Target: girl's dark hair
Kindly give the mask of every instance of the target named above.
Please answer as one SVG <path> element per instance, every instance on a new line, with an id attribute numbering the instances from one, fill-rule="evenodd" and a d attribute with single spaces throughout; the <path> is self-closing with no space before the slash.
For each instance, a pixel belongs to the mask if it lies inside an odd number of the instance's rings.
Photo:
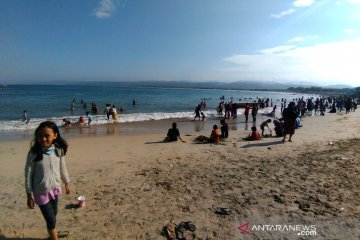
<path id="1" fill-rule="evenodd" d="M 35 154 L 36 156 L 35 161 L 41 161 L 43 158 L 43 151 L 41 146 L 39 142 L 38 141 L 38 136 L 40 131 L 45 128 L 49 128 L 52 129 L 55 134 L 57 134 L 57 138 L 54 140 L 53 145 L 54 143 L 56 149 L 55 152 L 58 156 L 62 156 L 66 155 L 68 146 L 67 142 L 62 138 L 60 134 L 59 129 L 55 123 L 50 121 L 44 121 L 37 127 L 34 134 L 34 138 L 31 144 L 30 152 Z"/>

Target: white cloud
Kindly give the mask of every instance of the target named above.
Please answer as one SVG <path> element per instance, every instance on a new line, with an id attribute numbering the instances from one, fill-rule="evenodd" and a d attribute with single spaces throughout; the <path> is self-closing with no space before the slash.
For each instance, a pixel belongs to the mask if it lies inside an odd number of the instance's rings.
<path id="1" fill-rule="evenodd" d="M 314 0 L 295 0 L 292 5 L 296 8 L 304 7 L 308 7 L 314 4 Z M 282 13 L 276 14 L 271 14 L 270 17 L 275 18 L 281 18 L 288 15 L 292 14 L 296 12 L 296 9 L 292 8 L 289 9 L 281 12 Z"/>
<path id="2" fill-rule="evenodd" d="M 98 18 L 108 18 L 113 16 L 113 15 L 116 11 L 117 4 L 117 0 L 100 0 L 99 5 L 99 7 L 95 9 L 95 11 L 94 15 Z"/>
<path id="3" fill-rule="evenodd" d="M 286 42 L 291 43 L 296 43 L 303 42 L 311 40 L 315 40 L 319 39 L 319 36 L 315 35 L 311 35 L 313 36 L 298 36 L 291 39 Z"/>
<path id="4" fill-rule="evenodd" d="M 357 31 L 354 29 L 346 28 L 348 29 L 344 29 L 343 31 L 345 34 L 349 34 L 350 35 L 355 33 Z"/>
<path id="5" fill-rule="evenodd" d="M 291 8 L 292 9 L 289 9 L 278 14 L 272 14 L 271 17 L 274 18 L 281 18 L 287 15 L 293 14 L 296 10 Z"/>
<path id="6" fill-rule="evenodd" d="M 313 81 L 319 83 L 340 83 L 349 84 L 353 86 L 359 85 L 360 73 L 360 68 L 357 66 L 360 61 L 360 39 L 320 44 L 306 47 L 282 46 L 266 49 L 259 50 L 254 54 L 241 54 L 228 57 L 223 60 L 237 65 L 237 67 L 223 69 L 226 73 L 234 79 L 253 80 L 264 80 L 299 81 Z"/>
<path id="7" fill-rule="evenodd" d="M 307 7 L 311 6 L 314 2 L 314 0 L 296 0 L 293 2 L 293 6 L 296 7 Z"/>
<path id="8" fill-rule="evenodd" d="M 268 55 L 270 54 L 274 54 L 290 50 L 291 49 L 295 48 L 295 46 L 289 45 L 281 45 L 283 46 L 279 46 L 271 48 L 260 50 L 258 51 L 259 53 Z"/>
<path id="9" fill-rule="evenodd" d="M 303 42 L 304 40 L 304 38 L 302 37 L 295 37 L 287 41 L 291 43 L 292 42 Z"/>

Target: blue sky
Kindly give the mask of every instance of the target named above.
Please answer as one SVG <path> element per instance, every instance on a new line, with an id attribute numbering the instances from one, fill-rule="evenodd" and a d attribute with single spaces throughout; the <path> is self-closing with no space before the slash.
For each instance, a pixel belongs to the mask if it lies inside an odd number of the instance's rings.
<path id="1" fill-rule="evenodd" d="M 218 81 L 228 82 L 246 80 L 267 80 L 300 84 L 307 82 L 315 82 L 321 85 L 337 84 L 360 85 L 360 0 L 208 0 L 66 0 L 62 1 L 48 0 L 0 0 L 0 83 L 23 83 L 61 81 L 132 81 L 155 80 Z"/>

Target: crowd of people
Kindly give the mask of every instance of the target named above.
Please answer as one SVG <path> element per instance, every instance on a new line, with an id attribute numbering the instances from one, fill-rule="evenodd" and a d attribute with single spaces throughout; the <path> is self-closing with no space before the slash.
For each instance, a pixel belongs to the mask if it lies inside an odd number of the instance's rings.
<path id="1" fill-rule="evenodd" d="M 228 137 L 228 128 L 225 122 L 226 119 L 233 119 L 237 118 L 237 110 L 239 106 L 244 108 L 245 123 L 248 123 L 249 119 L 249 115 L 251 113 L 253 125 L 251 134 L 244 138 L 246 140 L 259 140 L 263 137 L 282 137 L 282 142 L 288 141 L 291 142 L 296 129 L 302 127 L 301 119 L 306 116 L 318 115 L 323 116 L 327 113 L 334 113 L 343 111 L 347 114 L 356 110 L 358 104 L 360 104 L 360 99 L 358 99 L 347 97 L 334 97 L 310 98 L 305 100 L 304 98 L 292 99 L 286 107 L 288 99 L 281 99 L 281 107 L 280 112 L 281 116 L 277 116 L 277 105 L 273 105 L 272 99 L 267 98 L 255 100 L 253 103 L 238 104 L 231 101 L 225 102 L 223 96 L 216 110 L 221 119 L 221 125 L 226 127 L 226 137 Z M 265 114 L 261 114 L 272 118 L 268 118 L 259 125 L 261 132 L 260 134 L 256 125 L 258 110 L 269 107 L 272 107 L 272 112 Z M 219 138 L 215 137 L 217 130 L 217 125 L 214 125 L 211 134 L 209 138 L 198 138 L 205 140 L 207 142 L 219 142 L 224 136 L 223 131 L 218 134 Z M 193 119 L 200 118 L 201 107 L 200 103 L 195 111 L 196 117 Z M 269 129 L 269 134 L 265 134 L 265 129 Z M 273 128 L 269 125 L 273 121 Z M 272 134 L 273 130 L 275 132 L 274 136 Z"/>

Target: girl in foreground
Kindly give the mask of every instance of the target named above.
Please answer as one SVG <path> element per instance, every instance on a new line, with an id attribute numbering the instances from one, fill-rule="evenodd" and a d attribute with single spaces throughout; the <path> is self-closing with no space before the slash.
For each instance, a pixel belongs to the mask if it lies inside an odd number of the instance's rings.
<path id="1" fill-rule="evenodd" d="M 34 138 L 31 144 L 31 147 L 28 153 L 25 169 L 25 185 L 27 196 L 27 206 L 33 210 L 35 203 L 38 205 L 45 220 L 47 225 L 47 229 L 50 236 L 50 239 L 55 240 L 68 234 L 68 232 L 58 233 L 56 227 L 56 219 L 58 204 L 58 196 L 62 193 L 61 186 L 62 181 L 65 185 L 66 194 L 70 194 L 70 181 L 67 170 L 64 157 L 66 154 L 68 146 L 65 140 L 60 135 L 59 130 L 55 123 L 50 121 L 46 121 L 41 123 L 35 131 Z"/>

